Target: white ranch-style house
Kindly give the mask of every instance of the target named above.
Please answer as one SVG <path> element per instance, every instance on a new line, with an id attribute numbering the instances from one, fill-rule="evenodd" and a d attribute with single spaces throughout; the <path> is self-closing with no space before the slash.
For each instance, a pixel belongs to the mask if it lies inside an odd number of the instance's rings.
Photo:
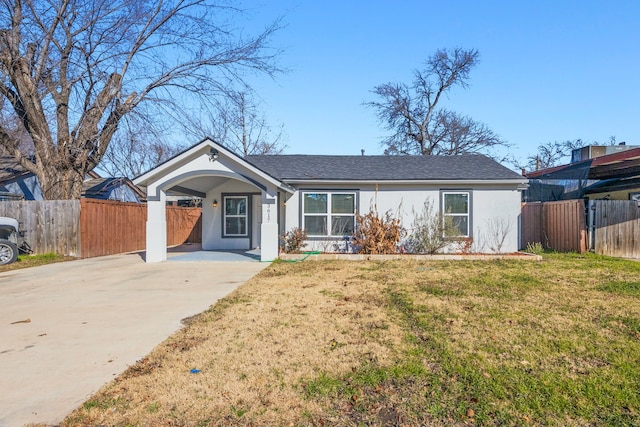
<path id="1" fill-rule="evenodd" d="M 354 229 L 356 212 L 364 214 L 375 208 L 381 215 L 390 210 L 400 220 L 405 228 L 410 228 L 416 212 L 421 212 L 427 199 L 444 215 L 453 216 L 461 237 L 471 238 L 480 246 L 500 224 L 504 237 L 501 252 L 518 251 L 521 191 L 527 187 L 527 179 L 483 155 L 440 156 L 354 156 L 320 155 L 265 155 L 241 157 L 210 139 L 206 139 L 135 179 L 134 184 L 146 188 L 148 205 L 146 262 L 166 261 L 166 228 L 165 207 L 168 190 L 203 198 L 202 250 L 245 250 L 260 248 L 262 261 L 275 260 L 279 254 L 279 236 L 296 227 L 306 230 L 308 237 L 306 249 L 327 251 L 348 250 L 348 238 Z"/>

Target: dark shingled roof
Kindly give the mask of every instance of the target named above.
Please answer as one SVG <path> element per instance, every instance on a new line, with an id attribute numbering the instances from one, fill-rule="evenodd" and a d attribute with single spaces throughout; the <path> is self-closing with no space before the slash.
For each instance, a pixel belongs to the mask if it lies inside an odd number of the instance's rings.
<path id="1" fill-rule="evenodd" d="M 26 169 L 25 169 L 16 161 L 14 157 L 10 156 L 0 156 L 0 181 L 11 179 L 29 173 Z"/>
<path id="2" fill-rule="evenodd" d="M 454 156 L 352 156 L 324 155 L 255 155 L 244 157 L 248 162 L 281 181 L 291 181 L 316 179 L 321 180 L 343 180 L 347 181 L 370 180 L 378 181 L 393 180 L 488 180 L 527 179 L 484 155 L 470 154 Z"/>

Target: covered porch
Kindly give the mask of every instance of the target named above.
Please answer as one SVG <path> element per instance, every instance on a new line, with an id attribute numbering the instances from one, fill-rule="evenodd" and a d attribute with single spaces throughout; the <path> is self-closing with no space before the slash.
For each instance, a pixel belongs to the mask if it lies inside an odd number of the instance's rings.
<path id="1" fill-rule="evenodd" d="M 168 191 L 202 198 L 202 251 L 246 251 L 259 249 L 260 261 L 272 261 L 278 257 L 279 235 L 284 213 L 280 203 L 281 193 L 291 191 L 280 182 L 213 141 L 205 140 L 134 180 L 136 184 L 147 188 L 146 262 L 159 262 L 167 260 L 166 224 L 165 208 Z"/>

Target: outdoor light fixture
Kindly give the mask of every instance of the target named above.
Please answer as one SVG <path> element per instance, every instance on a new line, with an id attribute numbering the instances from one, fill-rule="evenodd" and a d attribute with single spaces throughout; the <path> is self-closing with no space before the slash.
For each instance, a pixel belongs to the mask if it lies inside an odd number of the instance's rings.
<path id="1" fill-rule="evenodd" d="M 218 202 L 215 198 L 214 201 L 213 200 L 212 205 L 214 208 L 218 206 Z"/>
<path id="2" fill-rule="evenodd" d="M 215 148 L 211 148 L 209 154 L 209 160 L 212 162 L 217 160 L 218 158 L 219 153 Z"/>

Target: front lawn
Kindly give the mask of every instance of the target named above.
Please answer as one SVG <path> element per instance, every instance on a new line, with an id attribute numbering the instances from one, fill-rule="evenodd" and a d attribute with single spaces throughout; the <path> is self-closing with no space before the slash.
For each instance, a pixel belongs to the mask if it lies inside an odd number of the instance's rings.
<path id="1" fill-rule="evenodd" d="M 540 262 L 505 261 L 453 261 L 325 262 L 275 263 L 208 311 L 185 322 L 186 326 L 90 399 L 66 419 L 63 425 L 174 425 L 178 426 L 277 425 L 289 426 L 422 425 L 436 426 L 467 425 L 640 426 L 640 263 L 590 255 L 548 255 Z"/>

